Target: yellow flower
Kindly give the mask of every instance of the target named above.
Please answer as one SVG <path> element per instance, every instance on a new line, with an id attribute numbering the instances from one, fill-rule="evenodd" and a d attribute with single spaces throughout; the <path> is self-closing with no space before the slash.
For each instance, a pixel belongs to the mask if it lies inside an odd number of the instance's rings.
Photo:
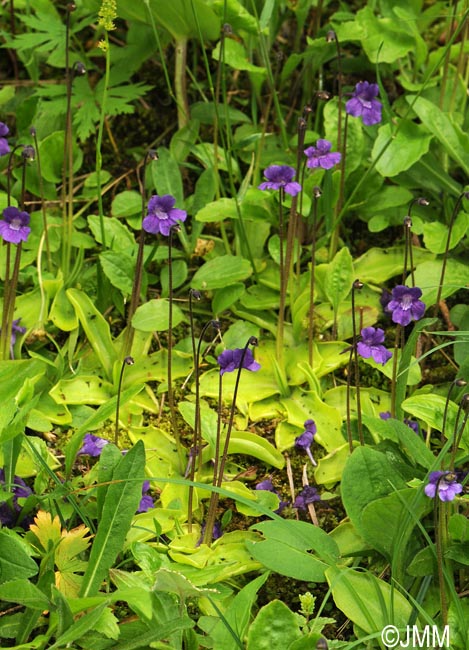
<path id="1" fill-rule="evenodd" d="M 108 31 L 112 31 L 116 28 L 113 21 L 117 18 L 117 9 L 116 0 L 102 0 L 101 8 L 98 13 L 98 24 Z"/>

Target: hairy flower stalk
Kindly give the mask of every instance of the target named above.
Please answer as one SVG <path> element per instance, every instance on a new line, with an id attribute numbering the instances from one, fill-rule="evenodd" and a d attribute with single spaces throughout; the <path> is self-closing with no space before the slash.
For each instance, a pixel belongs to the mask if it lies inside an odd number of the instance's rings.
<path id="1" fill-rule="evenodd" d="M 13 206 L 9 206 L 3 210 L 3 218 L 0 222 L 0 236 L 6 244 L 6 259 L 4 289 L 3 308 L 0 338 L 0 360 L 7 360 L 10 354 L 16 297 L 22 247 L 23 241 L 27 241 L 31 230 L 29 226 L 30 216 L 24 209 L 25 179 L 25 170 L 28 160 L 34 157 L 34 147 L 27 146 L 23 148 L 23 153 L 26 149 L 26 155 L 22 155 L 22 161 L 23 165 L 21 195 L 21 210 Z M 16 246 L 15 258 L 12 272 L 10 278 L 11 254 L 11 244 Z"/>
<path id="2" fill-rule="evenodd" d="M 237 396 L 241 374 L 243 368 L 254 372 L 260 369 L 260 365 L 255 361 L 249 346 L 257 346 L 259 341 L 254 337 L 250 337 L 243 349 L 225 350 L 218 358 L 218 362 L 220 366 L 219 381 L 219 393 L 218 414 L 217 433 L 214 466 L 213 486 L 218 488 L 222 485 L 225 466 L 228 453 L 230 438 L 234 420 Z M 236 378 L 230 415 L 223 450 L 220 456 L 221 434 L 222 384 L 222 377 L 227 372 L 232 372 L 238 370 Z M 206 521 L 206 528 L 204 538 L 204 543 L 209 544 L 211 543 L 219 496 L 217 492 L 212 492 Z"/>
<path id="3" fill-rule="evenodd" d="M 115 420 L 115 427 L 114 444 L 118 447 L 119 433 L 119 424 L 120 406 L 120 402 L 121 394 L 124 372 L 126 366 L 134 364 L 134 359 L 130 356 L 126 356 L 121 366 L 121 370 L 119 376 L 117 391 L 116 411 Z"/>
<path id="4" fill-rule="evenodd" d="M 264 171 L 264 175 L 267 180 L 261 183 L 258 187 L 262 190 L 279 190 L 279 262 L 280 294 L 279 315 L 277 331 L 277 359 L 280 363 L 283 358 L 283 346 L 285 312 L 286 300 L 286 282 L 288 271 L 285 263 L 283 245 L 285 228 L 284 227 L 283 200 L 286 193 L 294 197 L 302 190 L 301 185 L 293 180 L 297 171 L 292 167 L 283 165 L 272 165 Z"/>
<path id="5" fill-rule="evenodd" d="M 127 315 L 127 325 L 122 354 L 124 359 L 130 355 L 134 336 L 134 329 L 132 325 L 132 319 L 138 306 L 140 296 L 143 267 L 143 261 L 145 234 L 145 230 L 143 226 L 146 205 L 145 188 L 145 176 L 147 163 L 158 159 L 157 152 L 151 149 L 146 152 L 143 162 L 142 176 L 141 179 L 137 168 L 137 175 L 142 202 L 142 228 L 140 229 L 137 255 L 134 278 L 131 297 Z"/>
<path id="6" fill-rule="evenodd" d="M 452 439 L 452 445 L 449 466 L 450 470 L 454 472 L 456 454 L 459 447 L 466 424 L 469 417 L 469 393 L 465 393 L 460 402 L 454 427 Z M 462 412 L 464 412 L 464 417 L 461 425 L 459 426 L 460 417 Z"/>
<path id="7" fill-rule="evenodd" d="M 190 309 L 191 319 L 191 335 L 193 339 L 194 377 L 195 389 L 195 408 L 194 425 L 192 445 L 189 455 L 189 478 L 193 482 L 195 478 L 195 473 L 200 471 L 202 456 L 202 441 L 200 411 L 200 377 L 199 373 L 201 346 L 203 341 L 204 335 L 210 326 L 219 331 L 221 324 L 217 321 L 210 321 L 203 326 L 196 349 L 193 333 L 193 325 L 192 308 Z M 190 484 L 188 496 L 188 530 L 192 533 L 193 501 L 193 496 L 194 486 Z M 192 302 L 192 296 L 200 298 L 200 293 L 192 290 L 190 292 L 190 306 Z M 221 399 L 218 400 L 220 405 Z"/>
<path id="8" fill-rule="evenodd" d="M 355 291 L 362 289 L 363 283 L 357 279 L 353 282 L 351 295 L 352 307 L 352 318 L 353 338 L 348 365 L 347 382 L 347 432 L 350 454 L 353 450 L 353 441 L 351 427 L 351 419 L 350 396 L 352 368 L 352 360 L 354 361 L 356 398 L 357 418 L 358 434 L 360 443 L 363 447 L 364 443 L 362 424 L 361 405 L 360 393 L 358 355 L 357 334 L 355 315 Z"/>
<path id="9" fill-rule="evenodd" d="M 443 259 L 441 272 L 436 300 L 434 310 L 435 316 L 438 312 L 440 304 L 443 287 L 448 255 L 450 247 L 452 231 L 454 226 L 454 223 L 462 203 L 463 199 L 469 200 L 469 192 L 465 191 L 460 194 L 455 204 L 454 210 L 453 210 L 448 228 L 448 232 Z"/>
<path id="10" fill-rule="evenodd" d="M 315 280 L 316 240 L 317 218 L 318 201 L 321 196 L 321 191 L 319 187 L 315 187 L 313 190 L 313 208 L 312 213 L 313 217 L 312 230 L 311 257 L 310 295 L 308 318 L 308 358 L 310 367 L 313 368 L 314 332 L 314 302 Z"/>

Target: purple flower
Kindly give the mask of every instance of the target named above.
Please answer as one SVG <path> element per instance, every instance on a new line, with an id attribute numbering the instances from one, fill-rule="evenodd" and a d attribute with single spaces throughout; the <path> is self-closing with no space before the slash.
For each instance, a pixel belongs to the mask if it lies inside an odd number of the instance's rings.
<path id="1" fill-rule="evenodd" d="M 383 365 L 392 357 L 392 353 L 387 350 L 382 344 L 384 341 L 384 332 L 381 328 L 368 327 L 361 329 L 361 335 L 362 341 L 357 343 L 357 350 L 361 357 L 365 359 L 372 357 L 376 363 L 380 363 Z"/>
<path id="2" fill-rule="evenodd" d="M 18 244 L 22 241 L 27 241 L 31 229 L 29 228 L 30 216 L 27 212 L 22 212 L 17 207 L 11 206 L 3 209 L 3 220 L 0 220 L 0 235 L 4 241 L 15 244 Z"/>
<path id="3" fill-rule="evenodd" d="M 170 195 L 162 195 L 164 196 L 153 195 L 150 199 L 148 205 L 148 213 L 143 221 L 142 226 L 145 231 L 152 234 L 156 234 L 160 233 L 165 236 L 169 236 L 171 227 L 175 226 L 178 222 L 185 221 L 187 217 L 187 213 L 183 210 L 174 208 L 175 198 Z"/>
<path id="4" fill-rule="evenodd" d="M 351 99 L 346 102 L 346 112 L 353 117 L 362 117 L 364 125 L 372 125 L 381 122 L 382 116 L 381 117 L 382 106 L 381 102 L 375 99 L 379 93 L 379 88 L 377 84 L 364 81 L 356 84 L 355 90 Z"/>
<path id="5" fill-rule="evenodd" d="M 313 420 L 308 420 L 304 422 L 305 431 L 301 435 L 295 438 L 295 446 L 306 451 L 307 454 L 313 465 L 316 466 L 317 464 L 315 460 L 312 455 L 310 447 L 314 439 L 314 437 L 317 431 L 315 423 Z"/>
<path id="6" fill-rule="evenodd" d="M 263 490 L 271 492 L 279 497 L 279 506 L 274 512 L 278 514 L 288 505 L 288 501 L 282 501 L 280 494 L 274 487 L 271 479 L 266 479 L 258 483 L 255 487 L 256 490 Z"/>
<path id="7" fill-rule="evenodd" d="M 312 486 L 305 486 L 301 492 L 297 496 L 293 505 L 296 509 L 306 510 L 308 504 L 321 500 L 316 488 Z"/>
<path id="8" fill-rule="evenodd" d="M 222 536 L 223 532 L 220 522 L 215 521 L 212 532 L 212 540 L 214 541 L 218 539 Z M 206 523 L 204 522 L 201 528 L 201 535 L 199 539 L 196 544 L 196 548 L 202 544 L 205 534 L 206 527 Z"/>
<path id="9" fill-rule="evenodd" d="M 78 455 L 88 455 L 94 457 L 100 456 L 102 449 L 110 442 L 107 440 L 89 433 L 84 436 L 84 440 L 83 444 L 81 448 L 78 452 Z"/>
<path id="10" fill-rule="evenodd" d="M 26 327 L 18 325 L 21 319 L 21 317 L 12 321 L 12 328 L 10 340 L 10 358 L 14 360 L 14 346 L 16 342 L 16 334 L 24 334 L 26 331 Z"/>
<path id="11" fill-rule="evenodd" d="M 415 434 L 420 435 L 419 423 L 408 418 L 404 418 L 404 424 L 405 424 L 415 432 Z"/>
<path id="12" fill-rule="evenodd" d="M 8 144 L 7 140 L 5 137 L 9 132 L 9 128 L 2 122 L 0 122 L 0 156 L 6 155 L 10 152 L 10 148 Z"/>
<path id="13" fill-rule="evenodd" d="M 154 501 L 150 495 L 145 494 L 150 488 L 150 482 L 147 480 L 143 482 L 142 489 L 142 497 L 138 506 L 137 513 L 141 513 L 146 512 L 150 509 L 154 507 Z"/>
<path id="14" fill-rule="evenodd" d="M 217 360 L 220 367 L 220 376 L 227 372 L 232 372 L 237 369 L 239 369 L 242 362 L 242 368 L 255 372 L 261 368 L 260 364 L 254 360 L 252 352 L 249 348 L 238 348 L 232 350 L 228 349 L 224 351 L 219 355 Z"/>
<path id="15" fill-rule="evenodd" d="M 406 425 L 410 428 L 418 435 L 419 435 L 420 431 L 418 422 L 412 420 L 408 418 L 405 418 L 403 422 Z M 391 417 L 391 413 L 388 411 L 384 412 L 379 413 L 379 417 L 383 420 L 393 419 Z"/>
<path id="16" fill-rule="evenodd" d="M 278 190 L 283 189 L 284 191 L 292 196 L 296 196 L 302 189 L 300 184 L 292 181 L 296 173 L 293 167 L 281 165 L 271 165 L 264 171 L 264 175 L 267 181 L 260 184 L 258 188 L 262 190 Z"/>
<path id="17" fill-rule="evenodd" d="M 341 152 L 330 152 L 332 145 L 328 140 L 322 139 L 318 139 L 316 143 L 316 147 L 312 146 L 304 150 L 304 152 L 308 159 L 306 165 L 310 168 L 315 168 L 330 169 L 341 161 Z"/>
<path id="18" fill-rule="evenodd" d="M 19 498 L 26 498 L 34 492 L 26 485 L 23 479 L 14 475 L 13 484 L 11 488 L 12 495 L 11 503 L 5 502 L 7 501 L 0 502 L 0 522 L 3 526 L 12 527 L 16 525 L 18 518 L 18 514 L 22 508 L 18 501 Z M 4 470 L 0 468 L 0 486 L 4 486 L 5 482 L 5 477 Z"/>
<path id="19" fill-rule="evenodd" d="M 437 491 L 440 500 L 446 502 L 454 500 L 456 495 L 462 492 L 463 488 L 461 484 L 456 481 L 456 477 L 453 472 L 445 471 L 435 471 L 430 473 L 429 477 L 429 481 L 424 490 L 426 495 L 431 498 L 435 498 Z"/>
<path id="20" fill-rule="evenodd" d="M 426 307 L 424 303 L 419 299 L 423 292 L 417 287 L 408 287 L 399 285 L 392 289 L 392 297 L 387 306 L 387 311 L 391 312 L 392 321 L 403 326 L 407 325 L 413 320 L 417 321 L 423 316 Z"/>

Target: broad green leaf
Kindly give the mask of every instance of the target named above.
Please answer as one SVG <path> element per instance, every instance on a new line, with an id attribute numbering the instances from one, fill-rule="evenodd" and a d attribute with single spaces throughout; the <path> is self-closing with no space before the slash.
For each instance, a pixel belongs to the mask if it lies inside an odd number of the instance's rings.
<path id="1" fill-rule="evenodd" d="M 403 411 L 418 419 L 422 420 L 428 426 L 440 432 L 443 426 L 443 417 L 445 409 L 446 398 L 440 395 L 433 393 L 427 393 L 425 394 L 415 394 L 403 401 L 402 406 Z M 452 435 L 456 421 L 457 411 L 457 406 L 451 399 L 448 404 L 446 419 L 445 433 L 448 438 Z M 469 436 L 469 432 L 462 438 L 466 449 L 468 448 Z"/>
<path id="2" fill-rule="evenodd" d="M 131 250 L 137 248 L 134 237 L 127 227 L 122 223 L 116 219 L 108 218 L 103 219 L 106 246 L 119 254 L 125 252 L 127 256 Z M 88 218 L 88 223 L 95 238 L 98 243 L 102 243 L 101 223 L 98 215 L 90 215 Z M 127 195 L 132 193 L 126 192 L 126 199 L 128 199 Z M 141 203 L 140 208 L 141 211 Z"/>
<path id="3" fill-rule="evenodd" d="M 218 119 L 220 123 L 224 123 L 228 122 L 232 125 L 242 123 L 248 123 L 251 121 L 244 111 L 243 112 L 235 108 L 228 104 L 220 103 L 216 105 L 212 102 L 196 102 L 191 105 L 191 116 L 196 119 L 202 124 L 214 125 L 216 119 Z"/>
<path id="4" fill-rule="evenodd" d="M 112 379 L 112 371 L 114 363 L 117 359 L 117 353 L 113 344 L 110 332 L 109 325 L 102 315 L 96 308 L 89 297 L 83 292 L 77 289 L 67 289 L 66 294 L 76 311 L 78 317 L 89 342 L 97 356 L 105 372 L 108 379 Z"/>
<path id="5" fill-rule="evenodd" d="M 366 542 L 383 554 L 389 561 L 393 561 L 393 570 L 402 576 L 405 564 L 409 561 L 407 550 L 407 546 L 419 519 L 433 510 L 433 501 L 427 498 L 416 500 L 416 490 L 412 488 L 407 488 L 372 501 L 364 508 L 361 521 L 361 533 Z"/>
<path id="6" fill-rule="evenodd" d="M 247 642 L 247 650 L 283 650 L 290 647 L 290 644 L 302 636 L 299 627 L 299 623 L 296 615 L 290 610 L 286 604 L 279 600 L 275 599 L 266 605 L 260 610 L 252 624 L 250 625 Z"/>
<path id="7" fill-rule="evenodd" d="M 139 215 L 142 213 L 142 197 L 137 191 L 125 191 L 121 192 L 114 197 L 111 208 L 112 215 L 117 218 L 128 217 Z"/>
<path id="8" fill-rule="evenodd" d="M 198 211 L 195 217 L 197 221 L 208 223 L 224 221 L 226 219 L 238 219 L 238 214 L 236 206 L 236 199 L 232 198 L 220 198 L 218 200 L 208 203 Z"/>
<path id="9" fill-rule="evenodd" d="M 100 253 L 99 258 L 101 265 L 106 276 L 112 285 L 121 291 L 125 295 L 131 295 L 133 286 L 135 274 L 135 259 L 122 251 L 117 252 L 113 250 L 106 250 Z"/>
<path id="10" fill-rule="evenodd" d="M 326 571 L 327 580 L 331 588 L 335 604 L 351 621 L 367 634 L 381 632 L 390 621 L 399 628 L 403 628 L 408 624 L 412 611 L 412 604 L 394 587 L 387 582 L 379 579 L 369 572 L 359 572 L 353 569 L 340 569 L 331 566 Z"/>
<path id="11" fill-rule="evenodd" d="M 62 379 L 51 389 L 49 393 L 54 400 L 59 404 L 91 404 L 95 405 L 102 404 L 108 401 L 114 391 L 112 384 L 103 380 L 99 377 L 95 375 L 78 375 L 71 379 Z"/>
<path id="12" fill-rule="evenodd" d="M 325 582 L 324 572 L 328 565 L 338 559 L 338 549 L 334 541 L 321 529 L 305 522 L 291 520 L 287 522 L 269 521 L 254 525 L 253 528 L 261 531 L 264 535 L 264 541 L 256 542 L 246 542 L 248 549 L 254 557 L 268 568 L 278 573 L 300 580 L 316 582 Z M 314 556 L 310 551 L 314 551 Z"/>
<path id="13" fill-rule="evenodd" d="M 341 485 L 342 500 L 347 513 L 359 534 L 364 536 L 364 528 L 362 524 L 363 511 L 368 504 L 397 490 L 405 488 L 405 482 L 401 475 L 397 473 L 395 468 L 384 453 L 368 447 L 358 447 L 353 452 L 346 463 L 343 473 Z"/>
<path id="14" fill-rule="evenodd" d="M 403 272 L 404 248 L 400 246 L 385 248 L 371 248 L 354 261 L 354 269 L 356 275 L 362 282 L 379 285 L 399 274 Z M 413 247 L 413 261 L 417 265 L 434 257 L 433 255 L 424 249 Z"/>
<path id="15" fill-rule="evenodd" d="M 246 290 L 244 284 L 238 282 L 223 288 L 216 291 L 212 300 L 212 309 L 214 314 L 220 314 L 234 304 L 243 295 Z"/>
<path id="16" fill-rule="evenodd" d="M 263 75 L 267 74 L 266 68 L 258 66 L 250 62 L 248 54 L 243 44 L 237 40 L 224 38 L 223 62 L 236 70 L 244 70 L 253 73 L 259 73 Z M 220 44 L 219 42 L 212 52 L 213 58 L 218 61 L 220 60 Z"/>
<path id="17" fill-rule="evenodd" d="M 29 382 L 34 385 L 43 377 L 46 370 L 46 364 L 38 360 L 30 360 L 0 361 L 0 395 L 2 406 L 0 410 L 0 439 L 7 439 L 11 438 L 11 425 L 18 412 L 19 401 L 22 399 L 23 387 Z M 36 405 L 31 403 L 31 409 Z"/>
<path id="18" fill-rule="evenodd" d="M 375 141 L 372 152 L 372 160 L 376 159 L 384 147 L 386 148 L 385 152 L 380 156 L 376 164 L 376 169 L 382 176 L 387 177 L 395 176 L 408 169 L 424 155 L 428 152 L 433 135 L 420 125 L 410 121 L 401 119 L 398 123 L 398 128 L 395 134 L 396 129 L 389 124 L 385 124 L 380 127 L 378 131 L 378 136 Z M 389 141 L 391 141 L 391 145 L 385 147 Z"/>
<path id="19" fill-rule="evenodd" d="M 13 579 L 0 585 L 0 600 L 18 604 L 36 610 L 44 610 L 49 609 L 50 603 L 45 594 L 32 583 L 25 579 Z"/>
<path id="20" fill-rule="evenodd" d="M 434 253 L 441 254 L 445 252 L 448 238 L 448 226 L 439 222 L 431 222 L 423 224 L 424 242 L 426 247 Z M 469 214 L 465 212 L 460 212 L 454 222 L 451 234 L 448 250 L 452 250 L 461 240 L 465 235 L 469 226 Z"/>
<path id="21" fill-rule="evenodd" d="M 230 454 L 241 454 L 251 456 L 260 460 L 278 469 L 283 469 L 285 461 L 283 455 L 268 441 L 256 434 L 246 431 L 234 431 L 231 436 L 228 450 Z"/>
<path id="22" fill-rule="evenodd" d="M 53 183 L 61 182 L 62 178 L 64 147 L 64 131 L 56 131 L 48 136 L 39 143 L 39 147 L 41 162 L 41 173 L 44 179 Z M 78 171 L 81 166 L 83 158 L 83 153 L 75 141 L 72 142 L 73 154 L 73 168 L 74 172 Z"/>
<path id="23" fill-rule="evenodd" d="M 191 284 L 192 288 L 200 290 L 212 290 L 226 287 L 249 277 L 252 273 L 252 268 L 249 261 L 238 256 L 224 255 L 212 259 L 207 262 L 195 273 Z"/>
<path id="24" fill-rule="evenodd" d="M 165 331 L 169 329 L 169 300 L 162 298 L 158 299 L 152 299 L 138 307 L 132 319 L 132 326 L 137 330 L 146 332 L 159 331 Z M 183 312 L 177 305 L 173 304 L 173 327 L 179 325 L 185 318 Z"/>
<path id="25" fill-rule="evenodd" d="M 428 130 L 436 137 L 447 153 L 457 164 L 461 166 L 466 176 L 469 175 L 469 136 L 464 132 L 453 122 L 450 115 L 440 110 L 435 103 L 422 97 L 407 96 L 406 99 L 419 118 Z"/>
<path id="26" fill-rule="evenodd" d="M 190 629 L 194 626 L 194 621 L 187 616 L 184 615 L 157 625 L 147 632 L 136 636 L 130 640 L 119 642 L 119 650 L 139 650 L 143 648 L 151 647 L 150 644 L 159 640 L 165 640 L 175 633 Z"/>
<path id="27" fill-rule="evenodd" d="M 170 4 L 164 0 L 153 0 L 149 3 L 141 2 L 130 3 L 126 0 L 117 0 L 117 15 L 121 18 L 132 21 L 136 20 L 148 24 L 150 19 L 148 11 L 151 11 L 157 26 L 162 26 L 177 40 L 187 38 L 199 38 L 212 40 L 218 38 L 220 31 L 220 19 L 214 12 L 207 0 L 173 0 Z"/>
<path id="28" fill-rule="evenodd" d="M 113 484 L 109 486 L 104 502 L 102 515 L 93 544 L 88 562 L 88 567 L 84 576 L 81 593 L 82 597 L 96 594 L 99 590 L 102 581 L 111 567 L 122 548 L 125 537 L 130 527 L 132 519 L 140 501 L 142 486 L 141 482 L 135 479 L 144 477 L 145 455 L 143 442 L 138 441 L 121 460 L 113 472 Z"/>
<path id="29" fill-rule="evenodd" d="M 355 277 L 352 257 L 348 248 L 344 247 L 336 254 L 333 260 L 329 263 L 326 276 L 324 288 L 328 299 L 332 305 L 335 313 L 337 313 L 339 305 L 350 294 Z"/>
<path id="30" fill-rule="evenodd" d="M 50 310 L 49 317 L 56 327 L 63 331 L 70 332 L 78 327 L 78 319 L 74 308 L 67 296 L 65 287 L 62 286 L 56 294 Z"/>
<path id="31" fill-rule="evenodd" d="M 415 50 L 416 44 L 415 38 L 405 29 L 405 25 L 395 17 L 378 18 L 371 7 L 367 6 L 356 13 L 356 21 L 361 33 L 361 39 L 363 48 L 372 63 L 393 63 L 399 59 L 406 56 L 410 51 Z"/>
<path id="32" fill-rule="evenodd" d="M 243 639 L 247 630 L 253 605 L 256 601 L 258 591 L 267 580 L 270 573 L 267 572 L 257 577 L 242 588 L 230 602 L 223 614 L 227 624 L 219 617 L 214 617 L 202 616 L 199 620 L 199 625 L 205 632 L 209 633 L 214 642 L 214 647 L 226 650 L 239 650 L 240 646 L 230 632 L 233 630 L 238 640 Z"/>
<path id="33" fill-rule="evenodd" d="M 57 650 L 80 639 L 82 637 L 88 632 L 93 629 L 107 606 L 107 602 L 106 601 L 86 613 L 72 624 L 56 641 L 53 645 L 50 646 L 49 650 Z"/>
<path id="34" fill-rule="evenodd" d="M 28 578 L 38 573 L 38 565 L 30 556 L 26 551 L 25 545 L 16 536 L 13 532 L 9 534 L 3 530 L 0 530 L 0 584 L 15 579 Z"/>
<path id="35" fill-rule="evenodd" d="M 428 261 L 418 265 L 414 273 L 416 286 L 420 287 L 422 291 L 422 295 L 421 299 L 429 307 L 435 303 L 441 276 L 442 260 L 438 260 Z M 461 289 L 469 287 L 469 266 L 466 264 L 450 257 L 447 261 L 441 297 L 446 298 Z"/>

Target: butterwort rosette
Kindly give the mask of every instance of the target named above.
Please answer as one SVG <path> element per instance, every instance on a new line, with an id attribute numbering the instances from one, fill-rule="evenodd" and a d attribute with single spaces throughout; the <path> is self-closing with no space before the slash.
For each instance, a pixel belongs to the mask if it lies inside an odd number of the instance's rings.
<path id="1" fill-rule="evenodd" d="M 184 222 L 187 217 L 186 211 L 174 207 L 176 199 L 171 195 L 153 195 L 150 199 L 148 205 L 148 214 L 143 220 L 142 226 L 145 231 L 152 234 L 156 234 L 160 233 L 165 236 L 169 236 L 171 228 L 180 222 Z"/>
<path id="2" fill-rule="evenodd" d="M 361 117 L 365 126 L 373 125 L 381 122 L 382 116 L 382 103 L 376 98 L 379 93 L 379 88 L 378 84 L 365 81 L 357 83 L 351 99 L 346 102 L 346 112 L 353 117 Z"/>
<path id="3" fill-rule="evenodd" d="M 235 349 L 228 349 L 224 351 L 218 356 L 217 360 L 220 367 L 220 376 L 228 372 L 233 372 L 241 367 L 252 372 L 258 371 L 261 367 L 259 363 L 255 361 L 252 351 L 248 348 L 239 348 Z"/>
<path id="4" fill-rule="evenodd" d="M 6 124 L 0 121 L 0 156 L 6 155 L 10 152 L 10 148 L 6 137 L 9 133 L 9 129 Z"/>
<path id="5" fill-rule="evenodd" d="M 284 192 L 292 196 L 296 196 L 302 189 L 300 184 L 293 181 L 296 172 L 294 168 L 290 166 L 280 165 L 271 165 L 264 171 L 264 175 L 267 181 L 261 183 L 258 187 L 258 189 L 265 190 L 278 190 L 283 189 Z"/>
<path id="6" fill-rule="evenodd" d="M 412 321 L 420 320 L 424 314 L 426 308 L 425 303 L 420 300 L 422 293 L 421 289 L 417 287 L 408 287 L 403 285 L 399 285 L 393 288 L 391 299 L 388 303 L 386 309 L 391 315 L 392 321 L 403 326 L 407 326 Z"/>
<path id="7" fill-rule="evenodd" d="M 426 495 L 431 498 L 435 498 L 437 494 L 440 500 L 444 502 L 453 501 L 456 495 L 461 493 L 463 490 L 462 484 L 458 483 L 454 472 L 440 470 L 429 473 L 429 481 L 424 490 Z"/>
<path id="8" fill-rule="evenodd" d="M 330 141 L 323 139 L 318 139 L 315 146 L 309 147 L 303 151 L 307 157 L 306 165 L 310 168 L 321 168 L 326 170 L 330 169 L 341 162 L 341 152 L 331 152 L 332 145 Z"/>
<path id="9" fill-rule="evenodd" d="M 316 466 L 317 464 L 313 456 L 310 448 L 317 430 L 315 422 L 311 419 L 304 422 L 305 431 L 299 436 L 295 438 L 295 447 L 302 449 L 306 452 L 312 464 Z"/>
<path id="10" fill-rule="evenodd" d="M 21 211 L 16 207 L 10 206 L 3 210 L 3 218 L 0 222 L 0 235 L 6 243 L 18 244 L 23 241 L 26 242 L 31 231 L 29 226 L 30 220 L 30 216 L 27 212 Z"/>
<path id="11" fill-rule="evenodd" d="M 384 332 L 381 328 L 368 327 L 361 329 L 361 338 L 362 340 L 357 343 L 357 349 L 358 353 L 362 358 L 367 359 L 371 357 L 376 363 L 380 363 L 383 365 L 392 357 L 392 353 L 383 345 L 384 341 Z"/>

